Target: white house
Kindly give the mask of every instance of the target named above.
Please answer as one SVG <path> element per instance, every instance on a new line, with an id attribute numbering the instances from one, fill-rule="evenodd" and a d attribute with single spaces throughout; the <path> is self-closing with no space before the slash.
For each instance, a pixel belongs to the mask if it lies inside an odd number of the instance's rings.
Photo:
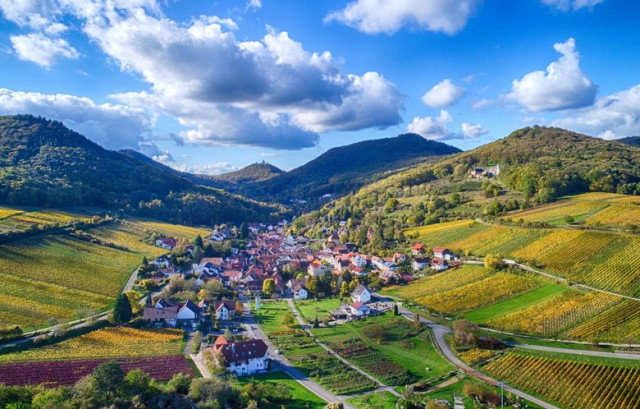
<path id="1" fill-rule="evenodd" d="M 171 250 L 176 246 L 176 242 L 172 238 L 164 237 L 163 237 L 156 240 L 156 246 L 162 248 L 166 250 Z"/>
<path id="2" fill-rule="evenodd" d="M 178 310 L 177 317 L 177 321 L 194 321 L 198 319 L 200 314 L 200 308 L 194 303 L 190 299 L 181 304 Z"/>
<path id="3" fill-rule="evenodd" d="M 431 268 L 437 271 L 443 271 L 448 269 L 448 264 L 446 260 L 439 258 L 435 258 L 431 260 Z"/>
<path id="4" fill-rule="evenodd" d="M 236 303 L 231 300 L 223 300 L 219 301 L 214 301 L 214 309 L 216 318 L 220 320 L 229 320 L 234 318 L 235 316 Z"/>
<path id="5" fill-rule="evenodd" d="M 369 316 L 371 312 L 370 308 L 366 305 L 360 302 L 355 302 L 347 307 L 347 312 L 351 315 L 358 318 L 366 316 Z"/>
<path id="6" fill-rule="evenodd" d="M 250 340 L 238 342 L 228 342 L 224 337 L 220 336 L 215 342 L 212 348 L 214 353 L 220 354 L 224 357 L 225 367 L 226 370 L 233 373 L 237 376 L 249 375 L 259 373 L 266 372 L 268 368 L 268 348 L 265 342 L 259 339 Z"/>
<path id="7" fill-rule="evenodd" d="M 411 263 L 413 271 L 417 271 L 421 270 L 424 268 L 430 265 L 430 261 L 432 261 L 428 258 L 414 258 Z"/>
<path id="8" fill-rule="evenodd" d="M 456 255 L 446 248 L 441 246 L 437 246 L 433 248 L 434 257 L 443 259 L 448 260 L 459 261 L 459 259 Z"/>
<path id="9" fill-rule="evenodd" d="M 297 300 L 303 300 L 308 298 L 308 292 L 305 287 L 299 284 L 293 289 L 293 298 Z"/>
<path id="10" fill-rule="evenodd" d="M 363 285 L 359 284 L 354 290 L 351 295 L 353 302 L 367 303 L 370 302 L 371 298 L 371 294 L 369 290 Z"/>
<path id="11" fill-rule="evenodd" d="M 318 277 L 324 275 L 329 271 L 328 267 L 324 265 L 324 264 L 317 261 L 313 261 L 315 262 L 310 263 L 308 269 L 308 274 L 312 277 Z"/>

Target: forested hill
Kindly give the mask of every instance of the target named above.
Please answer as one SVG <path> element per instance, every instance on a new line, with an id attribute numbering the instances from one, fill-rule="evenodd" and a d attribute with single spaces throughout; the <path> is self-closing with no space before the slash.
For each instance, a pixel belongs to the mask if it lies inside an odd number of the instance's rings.
<path id="1" fill-rule="evenodd" d="M 629 136 L 631 137 L 627 137 L 616 140 L 616 141 L 629 145 L 633 146 L 640 147 L 640 136 Z"/>
<path id="2" fill-rule="evenodd" d="M 428 140 L 416 134 L 405 134 L 394 137 L 360 142 L 354 144 L 333 148 L 304 165 L 290 171 L 264 181 L 246 184 L 240 191 L 250 197 L 261 198 L 270 197 L 284 202 L 296 198 L 310 199 L 328 193 L 342 195 L 357 189 L 366 184 L 410 166 L 441 156 L 461 152 L 458 148 L 439 142 Z"/>
<path id="3" fill-rule="evenodd" d="M 262 163 L 254 163 L 241 169 L 236 171 L 218 175 L 212 177 L 213 180 L 227 182 L 227 183 L 242 184 L 250 182 L 259 182 L 264 181 L 285 173 L 284 171 L 271 164 L 263 161 Z"/>
<path id="4" fill-rule="evenodd" d="M 475 149 L 446 157 L 436 163 L 425 163 L 362 187 L 358 192 L 327 204 L 319 211 L 309 216 L 299 218 L 293 225 L 294 231 L 322 235 L 321 227 L 336 228 L 322 225 L 330 214 L 333 220 L 351 220 L 354 236 L 350 239 L 361 245 L 366 243 L 367 229 L 371 226 L 379 236 L 377 242 L 388 246 L 402 239 L 397 233 L 408 227 L 463 217 L 497 216 L 506 212 L 538 203 L 547 203 L 565 195 L 589 192 L 611 192 L 640 195 L 640 148 L 588 136 L 557 128 L 548 128 L 535 126 L 517 130 L 506 137 Z M 471 178 L 474 168 L 494 169 L 500 165 L 498 178 Z M 308 232 L 308 225 L 316 225 Z"/>
<path id="5" fill-rule="evenodd" d="M 129 213 L 171 221 L 198 224 L 249 219 L 254 220 L 266 219 L 281 209 L 256 202 L 219 190 L 198 186 L 191 181 L 161 167 L 143 162 L 133 156 L 118 152 L 106 150 L 60 123 L 28 115 L 0 116 L 0 204 L 51 207 L 92 206 L 123 210 Z"/>

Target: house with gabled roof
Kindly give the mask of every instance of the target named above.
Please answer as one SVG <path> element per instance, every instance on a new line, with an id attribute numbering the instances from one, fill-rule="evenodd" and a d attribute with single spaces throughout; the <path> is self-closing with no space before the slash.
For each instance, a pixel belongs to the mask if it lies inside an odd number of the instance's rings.
<path id="1" fill-rule="evenodd" d="M 359 284 L 354 290 L 351 294 L 351 297 L 354 303 L 355 302 L 367 303 L 371 301 L 371 294 L 369 290 L 363 285 Z"/>
<path id="2" fill-rule="evenodd" d="M 212 348 L 213 352 L 222 356 L 226 371 L 231 372 L 237 376 L 249 375 L 264 372 L 268 369 L 268 347 L 266 343 L 260 339 L 256 339 L 238 342 L 229 342 L 221 336 L 215 342 Z"/>
<path id="3" fill-rule="evenodd" d="M 236 302 L 229 300 L 214 301 L 214 310 L 216 318 L 220 320 L 232 320 L 235 316 Z"/>
<path id="4" fill-rule="evenodd" d="M 177 317 L 178 321 L 190 322 L 194 322 L 200 319 L 200 308 L 193 302 L 191 300 L 187 300 L 180 305 L 178 310 Z"/>

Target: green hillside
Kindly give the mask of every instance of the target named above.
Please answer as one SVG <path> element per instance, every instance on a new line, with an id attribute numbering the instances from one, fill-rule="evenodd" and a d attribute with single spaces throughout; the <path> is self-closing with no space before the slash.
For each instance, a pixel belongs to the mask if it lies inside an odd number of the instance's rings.
<path id="1" fill-rule="evenodd" d="M 396 137 L 365 141 L 345 146 L 333 148 L 306 164 L 276 177 L 246 185 L 239 191 L 248 196 L 260 199 L 271 198 L 285 203 L 293 199 L 312 200 L 324 194 L 334 194 L 340 196 L 355 190 L 373 181 L 397 172 L 401 169 L 428 161 L 441 156 L 461 152 L 456 148 L 439 142 L 431 141 L 414 134 L 404 134 Z"/>
<path id="2" fill-rule="evenodd" d="M 215 181 L 219 181 L 237 184 L 241 184 L 253 182 L 261 182 L 286 173 L 275 166 L 263 161 L 262 163 L 254 163 L 241 169 L 236 171 L 214 176 L 211 178 Z"/>
<path id="3" fill-rule="evenodd" d="M 0 204 L 53 207 L 91 206 L 122 210 L 128 214 L 157 218 L 174 222 L 193 224 L 207 224 L 219 222 L 249 220 L 264 220 L 276 217 L 281 208 L 260 203 L 217 189 L 201 186 L 173 171 L 142 161 L 137 156 L 106 150 L 77 133 L 70 130 L 60 123 L 28 115 L 0 116 Z"/>

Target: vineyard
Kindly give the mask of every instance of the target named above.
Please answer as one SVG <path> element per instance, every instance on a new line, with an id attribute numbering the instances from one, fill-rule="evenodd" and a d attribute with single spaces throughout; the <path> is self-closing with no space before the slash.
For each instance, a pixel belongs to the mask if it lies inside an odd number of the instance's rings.
<path id="1" fill-rule="evenodd" d="M 383 292 L 406 299 L 412 299 L 430 294 L 453 289 L 485 277 L 492 272 L 484 267 L 476 266 L 466 265 L 458 269 L 451 269 L 444 272 L 423 278 L 413 282 L 408 285 L 385 289 Z"/>
<path id="2" fill-rule="evenodd" d="M 419 297 L 414 300 L 418 303 L 424 305 L 431 309 L 448 314 L 456 314 L 472 310 L 504 300 L 533 289 L 539 285 L 533 279 L 509 273 L 497 273 L 481 280 L 460 287 L 430 295 Z"/>
<path id="3" fill-rule="evenodd" d="M 206 235 L 208 230 L 146 221 L 131 220 L 120 223 L 113 223 L 88 229 L 85 233 L 100 240 L 104 245 L 77 240 L 61 235 L 36 236 L 3 245 L 0 249 L 0 279 L 0 327 L 18 325 L 27 330 L 43 326 L 53 320 L 80 318 L 107 309 L 129 276 L 140 263 L 143 256 L 156 257 L 167 252 L 143 241 L 155 233 L 184 239 L 193 240 L 197 234 Z M 0 223 L 17 223 L 14 219 L 21 218 L 27 226 L 36 223 L 64 223 L 74 220 L 89 217 L 61 211 L 48 210 L 24 212 L 11 216 L 12 209 L 2 208 L 2 213 L 9 216 Z"/>
<path id="4" fill-rule="evenodd" d="M 116 327 L 94 331 L 82 336 L 55 344 L 8 354 L 0 355 L 0 362 L 9 363 L 43 361 L 78 360 L 104 358 L 123 358 L 149 356 L 173 355 L 181 353 L 182 332 L 178 330 L 143 330 L 121 327 Z"/>
<path id="5" fill-rule="evenodd" d="M 48 362 L 28 362 L 0 364 L 0 383 L 10 386 L 33 385 L 45 384 L 50 387 L 65 385 L 69 386 L 90 374 L 99 365 L 112 359 L 89 359 L 87 360 L 75 360 Z M 166 356 L 123 358 L 113 359 L 121 364 L 122 368 L 126 372 L 136 369 L 142 370 L 158 381 L 166 381 L 172 378 L 175 374 L 182 373 L 194 377 L 194 374 L 187 359 L 182 355 L 168 355 Z"/>
<path id="6" fill-rule="evenodd" d="M 562 294 L 552 299 L 492 320 L 487 321 L 486 324 L 495 328 L 511 332 L 517 332 L 537 335 L 552 336 L 593 316 L 622 300 L 617 296 L 596 292 L 585 294 L 573 291 Z"/>
<path id="7" fill-rule="evenodd" d="M 640 201 L 637 197 L 605 193 L 587 193 L 530 209 L 512 213 L 502 218 L 516 221 L 522 220 L 526 222 L 546 222 L 553 225 L 564 225 L 570 223 L 584 224 L 588 226 L 609 226 L 617 228 L 625 228 L 631 225 L 640 226 Z"/>
<path id="8" fill-rule="evenodd" d="M 564 224 L 564 216 L 570 216 L 575 220 L 603 209 L 607 207 L 607 202 L 595 201 L 569 200 L 567 201 L 561 201 L 537 207 L 510 215 L 506 217 L 515 220 L 523 220 L 529 222 L 540 222 L 544 221 L 553 224 Z"/>
<path id="9" fill-rule="evenodd" d="M 492 362 L 485 367 L 486 371 L 500 379 L 531 392 L 545 399 L 558 404 L 565 408 L 588 409 L 640 409 L 640 369 L 609 366 L 591 363 L 566 361 L 540 357 L 510 353 Z"/>
<path id="10" fill-rule="evenodd" d="M 566 336 L 576 339 L 591 340 L 598 339 L 608 341 L 619 341 L 631 343 L 640 343 L 640 302 L 630 300 L 626 300 L 621 303 L 592 318 L 580 325 L 566 332 Z M 624 328 L 626 323 L 631 331 L 625 333 L 621 330 Z M 607 338 L 607 334 L 614 332 L 616 337 Z M 635 331 L 631 328 L 635 327 Z"/>

